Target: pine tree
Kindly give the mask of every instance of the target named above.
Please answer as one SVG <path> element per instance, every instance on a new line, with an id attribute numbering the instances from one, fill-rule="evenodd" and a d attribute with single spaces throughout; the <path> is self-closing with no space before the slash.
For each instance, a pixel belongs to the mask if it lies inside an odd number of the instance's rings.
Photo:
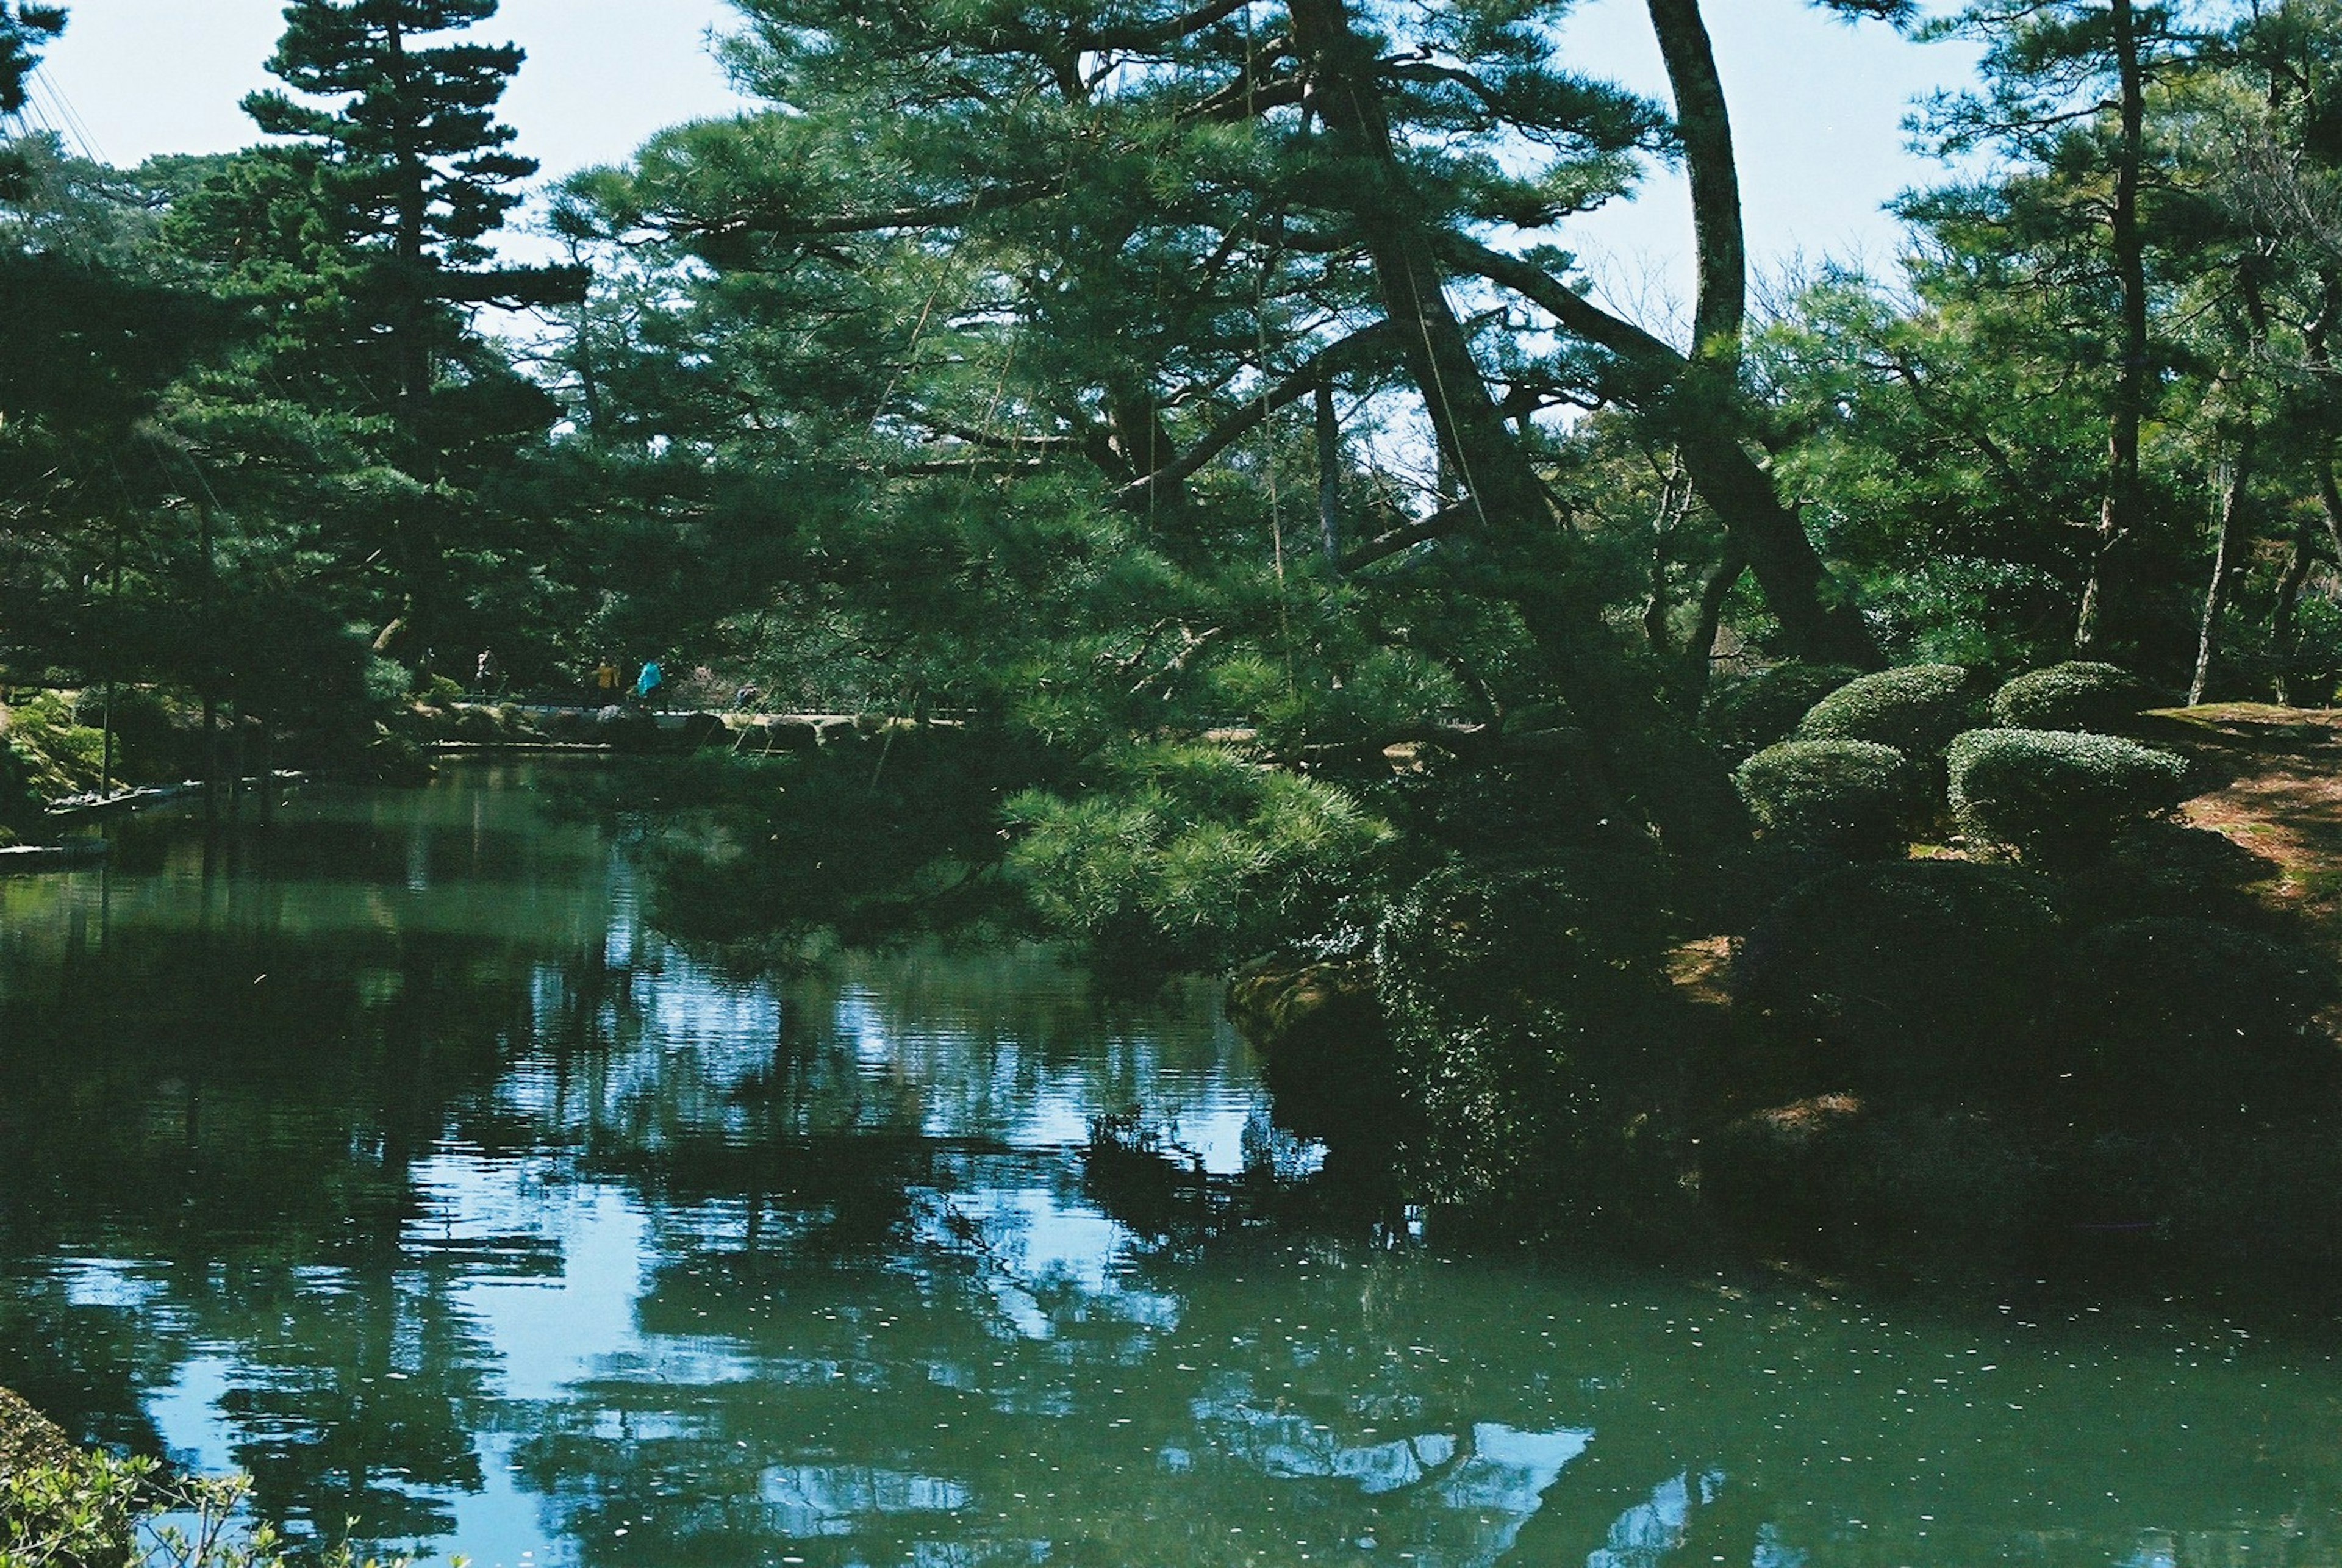
<path id="1" fill-rule="evenodd" d="M 514 441 L 541 436 L 557 412 L 548 398 L 514 372 L 455 307 L 465 304 L 543 305 L 582 299 L 586 279 L 582 268 L 496 266 L 486 241 L 521 199 L 516 187 L 538 165 L 508 150 L 515 133 L 495 118 L 495 107 L 524 57 L 518 46 L 437 40 L 493 17 L 496 0 L 294 0 L 269 69 L 291 90 L 251 94 L 244 106 L 264 132 L 296 139 L 295 149 L 262 149 L 245 159 L 262 176 L 244 193 L 261 226 L 225 237 L 239 248 L 259 238 L 261 271 L 300 301 L 292 334 L 315 328 L 317 341 L 285 345 L 310 372 L 302 395 L 343 414 L 386 416 L 396 435 L 381 455 L 404 478 L 378 526 L 405 584 L 405 604 L 385 631 L 384 647 L 405 638 L 427 652 L 458 613 L 445 558 L 457 539 L 476 544 L 485 524 L 471 498 L 486 473 L 510 459 Z M 306 172 L 306 194 L 286 185 Z M 238 199 L 219 204 L 232 221 Z"/>
<path id="2" fill-rule="evenodd" d="M 67 15 L 66 9 L 58 5 L 29 4 L 26 0 L 0 0 L 0 115 L 19 113 L 25 101 L 25 81 L 38 61 L 37 48 L 62 33 Z"/>
<path id="3" fill-rule="evenodd" d="M 429 393 L 433 373 L 432 307 L 439 303 L 498 299 L 532 304 L 579 298 L 584 282 L 572 268 L 484 268 L 492 255 L 483 243 L 519 202 L 515 185 L 537 172 L 537 163 L 507 151 L 515 132 L 495 119 L 495 107 L 525 57 L 517 45 L 464 43 L 423 46 L 421 38 L 472 26 L 495 15 L 497 0 L 297 0 L 285 10 L 287 26 L 268 69 L 305 98 L 342 101 L 325 108 L 277 90 L 249 95 L 244 106 L 264 132 L 320 143 L 327 151 L 328 188 L 342 208 L 341 243 L 375 255 L 377 283 L 395 338 L 400 396 L 417 401 Z"/>

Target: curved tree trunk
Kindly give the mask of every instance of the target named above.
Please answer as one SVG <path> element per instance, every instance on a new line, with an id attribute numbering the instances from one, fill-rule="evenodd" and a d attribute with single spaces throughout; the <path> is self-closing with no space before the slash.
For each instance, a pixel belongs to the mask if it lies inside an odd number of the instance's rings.
<path id="1" fill-rule="evenodd" d="M 1578 723 L 1597 741 L 1610 784 L 1678 848 L 1711 841 L 1736 814 L 1729 788 L 1658 700 L 1656 684 L 1609 628 L 1586 575 L 1568 569 L 1569 543 L 1555 504 L 1490 393 L 1445 291 L 1446 277 L 1430 236 L 1401 197 L 1404 177 L 1393 148 L 1370 51 L 1355 32 L 1345 0 L 1291 0 L 1294 41 L 1308 82 L 1308 102 L 1341 149 L 1360 164 L 1360 232 L 1404 367 L 1423 397 L 1443 457 L 1454 471 L 1504 582 L 1502 590 L 1520 613 Z"/>
<path id="2" fill-rule="evenodd" d="M 1667 70 L 1690 186 L 1698 281 L 1692 348 L 1668 399 L 1666 413 L 1698 491 L 1729 532 L 1736 551 L 1754 573 L 1791 651 L 1804 657 L 1876 669 L 1885 659 L 1857 604 L 1814 550 L 1795 506 L 1783 504 L 1770 475 L 1741 444 L 1746 417 L 1739 376 L 1746 305 L 1746 255 L 1740 190 L 1728 107 L 1697 0 L 1648 0 L 1648 10 Z"/>

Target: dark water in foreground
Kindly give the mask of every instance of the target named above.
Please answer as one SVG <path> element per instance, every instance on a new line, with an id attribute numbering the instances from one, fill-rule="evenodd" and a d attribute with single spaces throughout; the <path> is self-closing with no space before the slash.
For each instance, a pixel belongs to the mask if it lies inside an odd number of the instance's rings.
<path id="1" fill-rule="evenodd" d="M 1269 1134 L 1252 1063 L 1202 990 L 1141 1008 L 1102 1002 L 1078 976 L 1032 955 L 850 960 L 816 983 L 740 984 L 692 962 L 646 924 L 639 874 L 598 834 L 541 813 L 575 774 L 479 767 L 417 793 L 319 794 L 211 860 L 190 829 L 140 829 L 107 871 L 0 882 L 0 1375 L 90 1437 L 255 1474 L 266 1513 L 493 1564 L 1406 1563 L 1413 1564 L 2222 1564 L 2342 1563 L 2342 1377 L 2318 1324 L 2273 1335 L 2195 1311 L 1967 1303 L 1933 1315 L 1616 1272 L 1470 1261 L 1247 1226 L 1215 1237 L 1115 1220 L 1077 1153 L 1090 1116 L 1142 1102 L 1211 1174 L 1307 1161 Z"/>

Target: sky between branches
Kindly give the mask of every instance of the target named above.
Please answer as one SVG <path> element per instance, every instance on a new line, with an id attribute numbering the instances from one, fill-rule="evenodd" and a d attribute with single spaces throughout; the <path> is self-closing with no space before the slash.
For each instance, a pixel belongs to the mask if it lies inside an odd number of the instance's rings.
<path id="1" fill-rule="evenodd" d="M 1801 0 L 1716 0 L 1706 7 L 1740 144 L 1748 235 L 1760 281 L 1803 259 L 1859 258 L 1884 268 L 1897 253 L 1895 226 L 1880 209 L 1898 190 L 1936 178 L 1933 163 L 1908 151 L 1900 124 L 1913 96 L 1967 78 L 1973 57 L 1958 45 L 1915 46 L 1880 27 L 1851 28 L 1819 16 Z M 281 28 L 281 0 L 72 0 L 70 25 L 36 78 L 31 123 L 54 125 L 95 155 L 125 165 L 157 153 L 225 151 L 255 139 L 236 104 L 245 92 L 270 83 L 262 67 Z M 729 113 L 742 105 L 708 53 L 707 37 L 735 17 L 725 0 L 508 0 L 480 36 L 522 44 L 529 59 L 505 101 L 505 116 L 519 132 L 518 151 L 541 160 L 547 178 L 624 158 L 652 132 L 680 120 Z M 1678 178 L 1654 178 L 1637 200 L 1571 226 L 1565 235 L 1605 295 L 1646 320 L 1668 320 L 1690 293 L 1688 211 Z M 1665 76 L 1641 0 L 1587 0 L 1568 26 L 1581 68 L 1665 98 Z M 517 254 L 542 254 L 524 240 Z"/>

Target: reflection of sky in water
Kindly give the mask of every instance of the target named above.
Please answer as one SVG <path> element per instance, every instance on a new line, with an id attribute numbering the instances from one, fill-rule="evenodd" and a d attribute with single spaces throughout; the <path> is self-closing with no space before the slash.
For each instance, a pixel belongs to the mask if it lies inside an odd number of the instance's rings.
<path id="1" fill-rule="evenodd" d="M 155 874 L 0 887 L 0 1003 L 19 953 L 102 941 L 105 923 L 175 934 L 217 910 L 278 944 L 277 974 L 318 927 L 355 944 L 341 984 L 368 1021 L 485 1008 L 496 1041 L 475 1081 L 441 1098 L 388 1198 L 369 1198 L 379 1101 L 295 1104 L 296 1125 L 348 1146 L 314 1167 L 354 1187 L 347 1236 L 86 1226 L 0 1284 L 1 1352 L 10 1333 L 87 1332 L 65 1390 L 125 1377 L 164 1451 L 206 1470 L 262 1457 L 330 1528 L 345 1450 L 363 1455 L 371 1493 L 428 1493 L 435 1543 L 493 1568 L 666 1568 L 667 1563 L 1586 1563 L 1589 1568 L 1696 1568 L 1720 1551 L 1754 1568 L 2019 1559 L 2051 1568 L 2342 1561 L 2328 1430 L 2342 1384 L 2259 1346 L 2147 1330 L 2071 1355 L 2029 1346 L 2017 1327 L 1896 1326 L 1816 1303 L 1757 1303 L 1669 1283 L 1636 1286 L 1255 1237 L 1205 1257 L 1118 1221 L 1078 1158 L 1093 1117 L 1140 1104 L 1178 1176 L 1314 1169 L 1316 1154 L 1269 1136 L 1250 1062 L 1205 1006 L 1110 1009 L 1066 973 L 1029 960 L 851 959 L 836 976 L 776 984 L 736 979 L 647 928 L 636 874 L 570 829 L 555 850 L 461 788 L 368 819 L 371 874 L 196 884 L 183 856 Z M 180 1092 L 146 1085 L 164 1168 L 185 1172 Z M 255 1124 L 249 1091 L 210 1099 L 219 1139 Z M 340 1042 L 303 1035 L 323 1074 Z M 452 1066 L 425 1054 L 412 1092 Z"/>

